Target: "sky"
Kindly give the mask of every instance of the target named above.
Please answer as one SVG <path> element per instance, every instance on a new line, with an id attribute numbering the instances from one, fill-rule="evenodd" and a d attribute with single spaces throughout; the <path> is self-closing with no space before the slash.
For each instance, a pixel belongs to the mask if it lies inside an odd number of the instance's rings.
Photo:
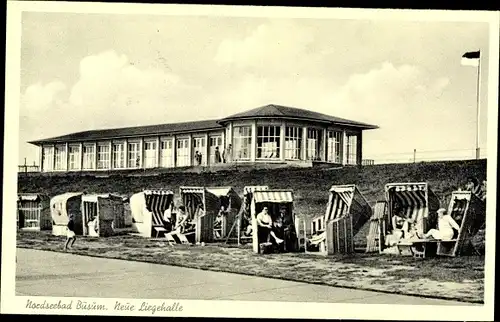
<path id="1" fill-rule="evenodd" d="M 461 22 L 433 22 L 376 20 L 263 18 L 249 17 L 181 16 L 24 12 L 22 16 L 19 163 L 38 164 L 38 148 L 26 142 L 86 130 L 222 118 L 232 114 L 268 104 L 277 104 L 307 109 L 335 116 L 378 125 L 379 129 L 363 132 L 363 159 L 383 160 L 407 158 L 416 148 L 418 156 L 457 157 L 474 156 L 476 125 L 476 68 L 459 64 L 464 52 L 481 49 L 481 94 L 480 147 L 486 148 L 487 94 L 489 36 L 487 23 Z"/>

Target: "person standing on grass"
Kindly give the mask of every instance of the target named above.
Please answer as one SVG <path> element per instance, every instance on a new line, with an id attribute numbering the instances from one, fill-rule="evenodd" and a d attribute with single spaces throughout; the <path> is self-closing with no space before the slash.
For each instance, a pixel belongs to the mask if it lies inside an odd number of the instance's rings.
<path id="1" fill-rule="evenodd" d="M 64 250 L 67 250 L 69 245 L 69 248 L 72 248 L 76 239 L 76 235 L 74 231 L 74 224 L 75 226 L 74 219 L 74 215 L 71 213 L 70 213 L 68 222 L 67 227 L 67 238 L 66 242 L 64 246 Z"/>

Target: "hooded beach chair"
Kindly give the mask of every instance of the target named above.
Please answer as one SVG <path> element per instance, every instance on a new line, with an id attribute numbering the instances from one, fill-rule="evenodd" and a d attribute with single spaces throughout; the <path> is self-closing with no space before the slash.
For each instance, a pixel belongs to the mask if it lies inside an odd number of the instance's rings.
<path id="1" fill-rule="evenodd" d="M 17 203 L 17 227 L 21 230 L 36 230 L 34 231 L 48 230 L 52 229 L 52 221 L 50 209 L 50 199 L 47 195 L 38 193 L 19 193 Z"/>
<path id="2" fill-rule="evenodd" d="M 132 195 L 129 200 L 132 218 L 132 224 L 133 230 L 141 236 L 149 238 L 154 237 L 158 238 L 168 233 L 163 221 L 163 216 L 165 211 L 170 208 L 175 194 L 171 190 L 165 189 L 149 189 Z"/>
<path id="3" fill-rule="evenodd" d="M 247 226 L 252 224 L 250 212 L 251 205 L 254 191 L 260 191 L 269 189 L 269 187 L 263 185 L 259 186 L 245 186 L 243 190 L 243 197 L 241 201 L 240 208 L 238 212 L 236 220 L 233 223 L 227 235 L 226 240 L 226 244 L 236 232 L 236 236 L 237 244 L 240 245 L 243 240 L 252 239 L 252 236 L 245 236 Z"/>
<path id="4" fill-rule="evenodd" d="M 50 201 L 50 205 L 52 221 L 52 234 L 58 236 L 65 236 L 67 233 L 67 226 L 69 219 L 69 215 L 72 214 L 74 219 L 74 231 L 76 235 L 83 235 L 83 222 L 81 205 L 83 192 L 68 192 L 52 197 Z"/>
<path id="5" fill-rule="evenodd" d="M 329 198 L 324 216 L 314 218 L 311 223 L 312 238 L 304 237 L 306 252 L 315 252 L 308 250 L 308 245 L 319 246 L 317 253 L 330 255 L 339 253 L 346 254 L 355 252 L 354 237 L 370 218 L 372 214 L 372 210 L 367 201 L 358 189 L 356 185 L 333 185 L 329 191 Z"/>
<path id="6" fill-rule="evenodd" d="M 485 202 L 481 200 L 477 195 L 469 191 L 453 191 L 448 207 L 448 212 L 461 228 L 452 240 L 442 240 L 437 242 L 437 255 L 442 256 L 448 256 L 452 257 L 464 254 L 468 251 L 475 250 L 472 244 L 472 239 L 483 226 L 485 222 Z"/>
<path id="7" fill-rule="evenodd" d="M 118 227 L 125 227 L 123 199 L 121 196 L 110 194 L 86 194 L 82 196 L 82 208 L 83 234 L 84 236 L 103 237 L 113 236 L 115 224 Z"/>
<path id="8" fill-rule="evenodd" d="M 214 225 L 216 217 L 220 210 L 221 206 L 221 198 L 206 188 L 204 187 L 179 187 L 180 195 L 182 203 L 186 209 L 186 211 L 188 218 L 188 227 L 190 227 L 184 234 L 191 243 L 199 243 L 203 242 L 208 243 L 214 241 Z"/>
<path id="9" fill-rule="evenodd" d="M 225 214 L 220 220 L 218 227 L 215 227 L 217 220 L 214 223 L 214 240 L 220 240 L 225 239 L 228 235 L 231 228 L 236 221 L 238 213 L 241 207 L 242 201 L 240 197 L 232 187 L 207 187 L 206 190 L 207 192 L 212 194 L 219 198 L 219 209 L 223 206 L 225 210 Z"/>
<path id="10" fill-rule="evenodd" d="M 409 232 L 418 233 L 421 237 L 428 231 L 430 227 L 434 227 L 437 223 L 436 211 L 439 209 L 440 205 L 438 198 L 425 182 L 419 182 L 415 183 L 390 183 L 385 185 L 385 193 L 387 217 L 387 222 L 392 223 L 393 216 L 397 214 L 405 219 L 410 219 L 412 222 Z M 420 241 L 415 238 L 409 239 L 405 237 L 396 244 L 400 254 L 412 255 L 416 257 L 426 257 L 427 245 L 424 240 Z M 384 240 L 393 229 L 392 224 L 388 224 L 382 234 Z M 379 252 L 383 252 L 386 247 L 385 243 L 381 243 Z"/>
<path id="11" fill-rule="evenodd" d="M 265 190 L 256 190 L 252 192 L 252 199 L 250 205 L 250 211 L 252 222 L 252 239 L 253 251 L 256 253 L 262 253 L 261 244 L 268 244 L 269 241 L 259 240 L 259 230 L 256 217 L 261 212 L 264 207 L 268 208 L 270 216 L 274 221 L 283 206 L 286 210 L 286 221 L 290 223 L 289 229 L 285 234 L 283 246 L 284 251 L 289 252 L 293 252 L 298 251 L 299 247 L 297 238 L 298 234 L 295 215 L 294 212 L 294 201 L 293 190 L 287 189 L 269 189 Z"/>

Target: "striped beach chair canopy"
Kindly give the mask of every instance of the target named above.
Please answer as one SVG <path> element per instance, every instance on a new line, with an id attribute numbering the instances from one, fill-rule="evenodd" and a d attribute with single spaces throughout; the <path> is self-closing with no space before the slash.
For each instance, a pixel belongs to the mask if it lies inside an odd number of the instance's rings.
<path id="1" fill-rule="evenodd" d="M 83 194 L 83 192 L 67 192 L 53 197 L 50 202 L 51 206 L 55 205 L 56 204 L 64 204 L 68 200 L 74 197 L 82 196 Z"/>
<path id="2" fill-rule="evenodd" d="M 86 194 L 82 195 L 82 201 L 89 202 L 97 202 L 98 200 L 98 198 L 109 199 L 123 200 L 123 198 L 121 196 L 113 194 L 108 193 L 105 193 L 101 194 Z"/>
<path id="3" fill-rule="evenodd" d="M 386 200 L 388 204 L 388 214 L 390 219 L 398 210 L 398 214 L 406 218 L 411 218 L 416 221 L 416 227 L 418 231 L 423 232 L 425 227 L 424 218 L 426 218 L 430 212 L 435 212 L 440 206 L 439 200 L 429 187 L 426 182 L 418 182 L 416 183 L 390 183 L 385 186 L 385 190 Z"/>
<path id="4" fill-rule="evenodd" d="M 427 183 L 392 183 L 385 186 L 386 196 L 387 200 L 391 206 L 396 202 L 403 208 L 406 209 L 405 216 L 411 216 L 413 209 L 421 209 L 427 207 Z"/>
<path id="5" fill-rule="evenodd" d="M 330 193 L 326 211 L 325 214 L 325 222 L 343 217 L 343 216 L 347 215 L 350 206 L 354 197 L 356 189 L 356 185 L 337 185 L 331 187 L 329 191 Z"/>
<path id="6" fill-rule="evenodd" d="M 243 194 L 245 195 L 250 194 L 256 191 L 269 190 L 269 187 L 264 185 L 260 185 L 262 186 L 245 186 L 243 190 Z"/>
<path id="7" fill-rule="evenodd" d="M 168 209 L 173 201 L 174 194 L 171 190 L 165 189 L 151 190 L 153 189 L 148 189 L 143 191 L 147 210 L 152 213 L 152 222 L 153 226 L 163 226 L 162 216 L 167 208 Z"/>
<path id="8" fill-rule="evenodd" d="M 228 196 L 234 192 L 232 191 L 234 191 L 232 187 L 207 187 L 206 190 L 214 195 L 219 197 L 224 196 Z"/>
<path id="9" fill-rule="evenodd" d="M 179 190 L 181 194 L 192 193 L 204 193 L 205 189 L 204 187 L 186 186 L 182 186 L 184 187 L 180 187 Z"/>
<path id="10" fill-rule="evenodd" d="M 275 189 L 271 190 L 259 190 L 253 192 L 253 196 L 256 203 L 264 202 L 287 203 L 291 203 L 294 201 L 293 194 L 293 190 L 282 190 Z"/>
<path id="11" fill-rule="evenodd" d="M 18 201 L 38 201 L 42 200 L 49 199 L 47 195 L 38 193 L 19 193 L 18 196 Z"/>

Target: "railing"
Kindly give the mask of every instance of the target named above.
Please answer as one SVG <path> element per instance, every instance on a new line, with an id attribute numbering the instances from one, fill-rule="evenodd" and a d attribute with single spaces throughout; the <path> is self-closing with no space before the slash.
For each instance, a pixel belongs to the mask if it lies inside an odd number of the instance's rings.
<path id="1" fill-rule="evenodd" d="M 363 158 L 362 163 L 363 166 L 374 165 L 375 163 L 373 159 L 364 159 Z"/>
<path id="2" fill-rule="evenodd" d="M 36 165 L 19 165 L 18 168 L 18 172 L 21 173 L 36 172 L 40 172 L 40 167 Z"/>

